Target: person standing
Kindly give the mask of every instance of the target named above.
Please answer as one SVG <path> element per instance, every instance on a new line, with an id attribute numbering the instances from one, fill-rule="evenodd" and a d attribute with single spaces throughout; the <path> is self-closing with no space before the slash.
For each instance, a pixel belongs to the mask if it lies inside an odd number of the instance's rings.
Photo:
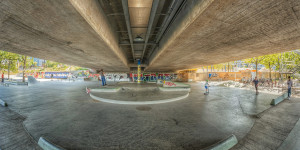
<path id="1" fill-rule="evenodd" d="M 2 83 L 4 83 L 4 73 L 2 71 Z"/>
<path id="2" fill-rule="evenodd" d="M 293 83 L 290 76 L 289 75 L 287 83 L 288 89 L 288 99 L 290 99 L 291 93 L 291 89 L 293 85 Z"/>
<path id="3" fill-rule="evenodd" d="M 259 82 L 256 76 L 254 80 L 253 79 L 254 86 L 255 84 L 256 94 L 258 94 L 258 84 Z"/>
<path id="4" fill-rule="evenodd" d="M 103 70 L 102 68 L 100 71 L 100 74 L 102 82 L 102 86 L 105 86 L 106 84 L 106 82 Z"/>

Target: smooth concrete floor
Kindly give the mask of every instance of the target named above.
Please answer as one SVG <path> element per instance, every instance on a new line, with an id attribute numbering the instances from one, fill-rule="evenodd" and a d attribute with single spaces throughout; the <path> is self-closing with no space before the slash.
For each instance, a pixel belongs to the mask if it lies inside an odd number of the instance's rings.
<path id="1" fill-rule="evenodd" d="M 169 103 L 152 105 L 124 105 L 112 104 L 95 101 L 88 96 L 85 91 L 85 87 L 97 87 L 100 82 L 61 82 L 53 81 L 51 82 L 42 82 L 28 86 L 20 86 L 0 87 L 0 98 L 6 101 L 9 109 L 25 117 L 24 126 L 31 136 L 37 141 L 41 136 L 45 137 L 55 144 L 67 149 L 198 149 L 206 147 L 215 143 L 234 133 L 240 141 L 249 131 L 255 122 L 255 115 L 269 108 L 271 99 L 276 97 L 276 95 L 266 94 L 262 93 L 256 96 L 254 91 L 243 90 L 234 88 L 211 86 L 209 95 L 204 95 L 204 86 L 199 83 L 189 83 L 191 87 L 190 97 L 179 101 Z M 5 147 L 0 140 L 0 148 Z M 0 107 L 0 109 L 8 109 L 6 108 Z"/>

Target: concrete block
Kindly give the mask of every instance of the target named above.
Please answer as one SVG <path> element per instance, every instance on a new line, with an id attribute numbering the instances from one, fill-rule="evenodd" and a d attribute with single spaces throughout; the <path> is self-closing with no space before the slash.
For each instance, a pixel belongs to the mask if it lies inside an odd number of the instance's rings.
<path id="1" fill-rule="evenodd" d="M 284 93 L 284 94 L 280 96 L 275 99 L 272 100 L 270 104 L 271 105 L 276 105 L 281 102 L 288 97 L 288 93 Z"/>
<path id="2" fill-rule="evenodd" d="M 204 149 L 206 150 L 228 150 L 238 143 L 238 141 L 235 135 L 232 135 L 227 138 L 207 148 Z"/>
<path id="3" fill-rule="evenodd" d="M 56 144 L 53 144 L 45 139 L 46 138 L 40 137 L 39 142 L 38 140 L 38 145 L 44 150 L 64 150 L 64 149 L 60 147 L 55 145 Z"/>
<path id="4" fill-rule="evenodd" d="M 0 104 L 5 107 L 8 106 L 6 102 L 1 99 L 0 100 Z"/>

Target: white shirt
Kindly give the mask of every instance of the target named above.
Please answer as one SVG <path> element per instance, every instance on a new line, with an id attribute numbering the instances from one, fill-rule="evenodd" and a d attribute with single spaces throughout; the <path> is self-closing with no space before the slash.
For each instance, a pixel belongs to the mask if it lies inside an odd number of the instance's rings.
<path id="1" fill-rule="evenodd" d="M 207 81 L 205 84 L 205 86 L 207 86 L 208 88 L 209 85 Z"/>

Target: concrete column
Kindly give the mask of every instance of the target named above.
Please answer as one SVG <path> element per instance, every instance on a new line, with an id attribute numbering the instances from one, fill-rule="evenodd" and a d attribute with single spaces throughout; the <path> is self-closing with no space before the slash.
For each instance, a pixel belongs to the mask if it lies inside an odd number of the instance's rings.
<path id="1" fill-rule="evenodd" d="M 138 81 L 136 82 L 141 83 L 141 62 L 139 58 L 138 63 L 138 72 L 137 70 L 138 76 Z"/>

